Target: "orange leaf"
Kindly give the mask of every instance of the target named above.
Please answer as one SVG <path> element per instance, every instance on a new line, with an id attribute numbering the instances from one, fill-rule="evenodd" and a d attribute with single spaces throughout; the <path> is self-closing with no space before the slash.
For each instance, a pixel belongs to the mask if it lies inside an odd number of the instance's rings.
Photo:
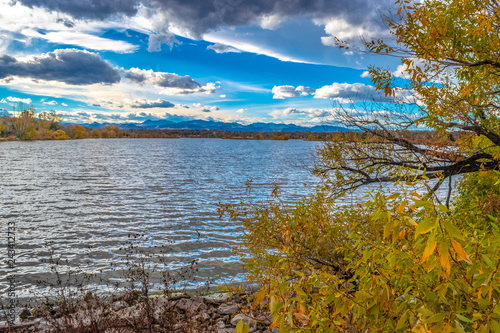
<path id="1" fill-rule="evenodd" d="M 467 262 L 470 264 L 472 264 L 472 263 L 468 256 L 458 241 L 452 240 L 452 245 L 456 253 Z"/>
<path id="2" fill-rule="evenodd" d="M 307 315 L 300 313 L 297 312 L 293 314 L 301 323 L 305 325 L 309 323 L 309 317 Z"/>

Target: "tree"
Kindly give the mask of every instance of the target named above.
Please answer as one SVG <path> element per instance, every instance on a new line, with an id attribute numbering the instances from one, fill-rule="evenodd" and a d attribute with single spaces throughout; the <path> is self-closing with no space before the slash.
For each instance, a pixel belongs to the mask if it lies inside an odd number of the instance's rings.
<path id="1" fill-rule="evenodd" d="M 500 332 L 500 197 L 498 164 L 500 157 L 499 97 L 500 5 L 495 0 L 438 0 L 415 3 L 408 0 L 398 0 L 395 14 L 386 21 L 394 39 L 390 40 L 368 40 L 364 45 L 368 51 L 402 57 L 402 71 L 398 78 L 392 71 L 372 66 L 369 72 L 382 95 L 364 103 L 339 104 L 335 112 L 338 121 L 364 133 L 335 137 L 341 140 L 325 146 L 320 152 L 316 172 L 324 176 L 326 186 L 319 188 L 316 194 L 290 207 L 284 206 L 279 200 L 266 205 L 221 206 L 234 217 L 242 218 L 247 231 L 241 252 L 250 274 L 250 279 L 261 284 L 262 290 L 257 294 L 254 307 L 259 305 L 267 293 L 269 301 L 265 306 L 273 314 L 271 327 L 280 326 L 281 332 Z M 382 190 L 375 190 L 362 202 L 339 209 L 338 196 L 367 184 L 392 182 L 402 186 L 387 194 Z M 453 198 L 451 182 L 446 204 L 442 204 L 434 191 L 453 175 L 461 175 Z M 412 191 L 412 186 L 422 184 L 429 186 L 426 193 Z M 351 48 L 350 44 L 339 40 L 339 47 Z"/>
<path id="2" fill-rule="evenodd" d="M 500 84 L 498 77 L 500 70 L 499 5 L 497 1 L 434 1 L 422 4 L 404 0 L 399 0 L 397 14 L 386 20 L 394 39 L 390 40 L 371 40 L 364 43 L 369 52 L 401 56 L 401 73 L 395 74 L 406 79 L 400 80 L 391 70 L 374 67 L 370 67 L 370 74 L 376 87 L 391 99 L 392 108 L 378 115 L 363 108 L 364 114 L 354 114 L 351 110 L 358 107 L 355 102 L 348 106 L 338 104 L 337 121 L 352 128 L 370 134 L 368 141 L 355 145 L 343 143 L 327 146 L 323 152 L 323 164 L 318 165 L 317 173 L 324 174 L 339 170 L 344 172 L 331 186 L 341 191 L 376 182 L 393 182 L 399 180 L 415 180 L 424 177 L 438 180 L 433 189 L 437 189 L 447 178 L 459 174 L 498 169 L 500 154 L 499 117 L 498 119 Z M 421 141 L 407 139 L 408 130 L 418 130 L 419 126 L 437 130 L 442 137 L 423 147 Z M 453 147 L 446 138 L 459 130 L 462 139 Z M 336 40 L 340 48 L 350 48 L 348 42 Z"/>
<path id="3" fill-rule="evenodd" d="M 11 119 L 11 123 L 15 135 L 18 139 L 27 140 L 31 140 L 35 133 L 33 127 L 36 121 L 35 116 L 35 112 L 33 106 L 28 107 L 20 102 L 16 108 L 14 108 L 14 112 L 15 116 Z"/>

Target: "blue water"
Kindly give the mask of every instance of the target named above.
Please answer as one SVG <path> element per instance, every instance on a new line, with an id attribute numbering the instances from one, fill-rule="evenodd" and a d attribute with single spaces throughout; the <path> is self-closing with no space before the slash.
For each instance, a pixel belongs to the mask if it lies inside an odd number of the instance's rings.
<path id="1" fill-rule="evenodd" d="M 198 270 L 184 282 L 193 285 L 200 284 L 210 278 L 216 284 L 243 279 L 244 275 L 238 256 L 232 252 L 233 244 L 240 242 L 243 234 L 241 223 L 224 217 L 220 220 L 217 211 L 218 203 L 261 202 L 268 200 L 273 183 L 281 187 L 284 201 L 292 203 L 313 190 L 317 180 L 311 173 L 317 143 L 297 140 L 283 141 L 269 141 L 202 139 L 90 139 L 69 141 L 0 142 L 1 190 L 0 231 L 6 235 L 8 223 L 16 225 L 16 269 L 9 269 L 3 257 L 0 263 L 0 288 L 6 290 L 6 276 L 15 274 L 20 296 L 29 295 L 36 287 L 36 280 L 54 281 L 55 276 L 50 263 L 45 262 L 51 257 L 63 260 L 56 268 L 64 273 L 80 267 L 78 274 L 96 273 L 93 282 L 97 288 L 106 288 L 114 281 L 122 281 L 124 271 L 141 255 L 126 258 L 129 251 L 123 249 L 131 239 L 130 234 L 142 234 L 134 242 L 140 251 L 149 252 L 143 257 L 147 263 L 156 262 L 160 255 L 164 261 L 164 269 L 175 273 L 196 259 Z M 7 237 L 1 237 L 2 256 L 7 257 Z M 245 181 L 252 178 L 254 187 L 250 193 L 246 192 Z"/>

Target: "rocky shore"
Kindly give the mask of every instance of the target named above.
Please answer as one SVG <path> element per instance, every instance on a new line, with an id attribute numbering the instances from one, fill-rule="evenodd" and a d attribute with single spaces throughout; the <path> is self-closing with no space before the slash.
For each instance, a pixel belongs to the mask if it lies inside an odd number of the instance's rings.
<path id="1" fill-rule="evenodd" d="M 240 320 L 246 326 L 244 332 L 256 332 L 276 333 L 280 331 L 276 328 L 268 330 L 272 318 L 261 310 L 251 310 L 251 300 L 252 294 L 241 294 L 228 297 L 223 294 L 214 294 L 204 297 L 187 295 L 180 295 L 169 297 L 141 297 L 138 292 L 134 294 L 124 293 L 115 295 L 110 299 L 105 300 L 90 297 L 71 306 L 62 303 L 57 305 L 46 304 L 30 309 L 23 310 L 19 316 L 25 320 L 22 324 L 1 327 L 0 332 L 73 332 L 77 333 L 90 332 L 120 333 L 137 332 L 155 332 L 192 333 L 197 332 L 234 333 Z"/>

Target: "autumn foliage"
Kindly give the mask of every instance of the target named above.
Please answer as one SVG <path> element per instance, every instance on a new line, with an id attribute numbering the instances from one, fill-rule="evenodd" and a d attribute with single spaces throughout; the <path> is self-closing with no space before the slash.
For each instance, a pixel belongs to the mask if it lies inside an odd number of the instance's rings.
<path id="1" fill-rule="evenodd" d="M 4 116 L 0 118 L 0 140 L 23 140 L 27 141 L 34 140 L 60 140 L 73 139 L 96 138 L 120 138 L 124 137 L 124 133 L 115 125 L 107 125 L 100 129 L 90 129 L 80 125 L 65 125 L 61 124 L 62 118 L 58 116 L 55 112 L 46 112 L 36 113 L 33 107 L 25 107 L 21 106 L 20 111 L 14 111 L 12 117 Z"/>
<path id="2" fill-rule="evenodd" d="M 290 207 L 280 201 L 275 190 L 275 201 L 262 205 L 221 206 L 221 211 L 243 221 L 248 234 L 239 250 L 249 272 L 249 280 L 262 286 L 254 305 L 268 309 L 273 317 L 271 327 L 279 327 L 281 332 L 500 332 L 500 175 L 498 171 L 500 159 L 499 85 L 500 63 L 500 5 L 497 1 L 439 0 L 417 3 L 399 0 L 387 24 L 394 38 L 390 40 L 368 40 L 364 47 L 371 52 L 403 56 L 402 65 L 405 78 L 397 77 L 389 70 L 372 67 L 370 73 L 374 83 L 385 96 L 395 99 L 403 92 L 408 99 L 398 101 L 400 114 L 394 107 L 389 116 L 376 118 L 374 114 L 357 115 L 344 108 L 340 120 L 368 134 L 353 141 L 340 140 L 326 144 L 318 152 L 316 172 L 325 180 L 315 194 Z M 451 137 L 455 130 L 463 132 L 453 146 L 441 138 L 424 144 L 398 134 L 411 127 L 433 129 L 443 138 Z M 353 191 L 358 202 L 344 206 L 342 196 Z M 365 186 L 375 184 L 365 197 L 357 192 Z M 340 47 L 351 48 L 348 42 L 338 41 Z M 438 189 L 444 189 L 444 195 L 438 195 Z M 404 110 L 413 110 L 410 117 Z M 390 182 L 391 187 L 379 186 Z"/>

